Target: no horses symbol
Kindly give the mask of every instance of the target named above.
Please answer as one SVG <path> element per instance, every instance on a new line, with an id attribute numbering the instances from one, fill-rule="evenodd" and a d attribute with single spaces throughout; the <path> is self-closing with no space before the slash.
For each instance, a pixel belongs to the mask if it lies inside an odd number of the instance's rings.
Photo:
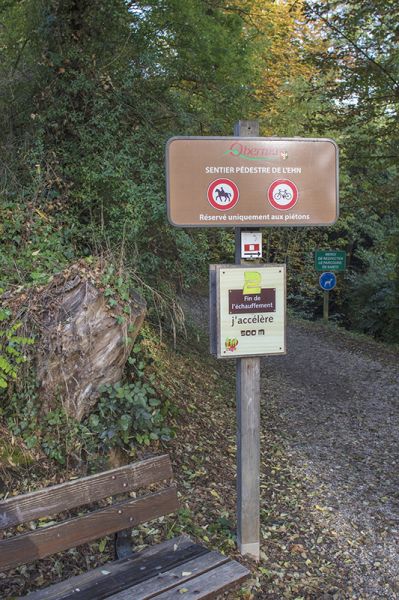
<path id="1" fill-rule="evenodd" d="M 214 181 L 209 185 L 207 196 L 209 203 L 218 210 L 227 210 L 232 208 L 237 204 L 239 197 L 239 191 L 237 185 L 229 179 L 222 178 Z"/>

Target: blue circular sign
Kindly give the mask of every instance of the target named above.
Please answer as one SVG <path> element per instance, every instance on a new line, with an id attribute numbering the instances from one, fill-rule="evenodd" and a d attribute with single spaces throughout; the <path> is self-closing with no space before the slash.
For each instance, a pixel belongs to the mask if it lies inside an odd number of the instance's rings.
<path id="1" fill-rule="evenodd" d="M 336 285 L 336 277 L 334 273 L 332 272 L 325 272 L 320 275 L 319 279 L 319 283 L 322 289 L 326 291 L 332 290 Z"/>

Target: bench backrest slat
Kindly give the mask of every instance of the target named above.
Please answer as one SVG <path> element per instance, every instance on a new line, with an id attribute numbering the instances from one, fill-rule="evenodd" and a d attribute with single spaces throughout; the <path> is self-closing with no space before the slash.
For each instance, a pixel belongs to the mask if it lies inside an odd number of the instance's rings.
<path id="1" fill-rule="evenodd" d="M 0 502 L 0 530 L 47 516 L 55 515 L 63 511 L 97 501 L 113 495 L 135 490 L 173 477 L 171 463 L 168 455 L 163 455 L 115 469 L 50 487 L 23 495 L 14 497 Z"/>
<path id="2" fill-rule="evenodd" d="M 15 567 L 69 548 L 89 542 L 105 536 L 173 512 L 178 508 L 177 492 L 175 487 L 169 487 L 163 491 L 115 504 L 108 507 L 77 518 L 8 539 L 0 540 L 0 571 Z"/>

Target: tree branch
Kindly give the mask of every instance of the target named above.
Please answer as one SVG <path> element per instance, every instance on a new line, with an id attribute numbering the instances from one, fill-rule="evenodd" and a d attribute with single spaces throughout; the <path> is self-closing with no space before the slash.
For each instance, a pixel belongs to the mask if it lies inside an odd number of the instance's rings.
<path id="1" fill-rule="evenodd" d="M 399 81 L 394 78 L 390 72 L 368 54 L 353 40 L 325 17 L 313 7 L 309 6 L 310 10 L 328 26 L 332 30 L 337 33 L 353 46 L 354 49 L 371 63 L 376 66 L 379 70 L 383 72 L 386 76 L 394 85 L 395 96 L 399 94 Z"/>

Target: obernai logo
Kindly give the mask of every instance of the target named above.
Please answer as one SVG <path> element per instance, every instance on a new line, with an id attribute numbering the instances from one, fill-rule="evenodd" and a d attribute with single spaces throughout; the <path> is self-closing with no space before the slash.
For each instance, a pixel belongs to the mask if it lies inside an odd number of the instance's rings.
<path id="1" fill-rule="evenodd" d="M 267 148 L 254 145 L 246 144 L 234 141 L 230 147 L 224 154 L 236 156 L 248 160 L 277 160 L 280 158 L 284 160 L 288 159 L 288 153 L 285 151 L 281 151 L 276 147 Z"/>

